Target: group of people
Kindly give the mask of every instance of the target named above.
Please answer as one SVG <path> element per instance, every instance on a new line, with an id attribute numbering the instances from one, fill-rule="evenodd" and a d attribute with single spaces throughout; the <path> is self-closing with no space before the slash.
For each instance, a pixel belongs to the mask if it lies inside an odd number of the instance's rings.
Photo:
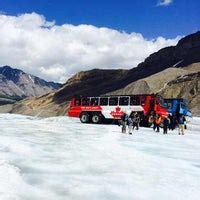
<path id="1" fill-rule="evenodd" d="M 126 133 L 126 129 L 128 125 L 128 133 L 131 134 L 132 134 L 132 132 L 136 127 L 136 130 L 139 130 L 140 118 L 139 114 L 137 112 L 133 112 L 129 115 L 125 113 L 122 117 L 122 133 Z"/>
<path id="2" fill-rule="evenodd" d="M 167 134 L 168 130 L 174 130 L 178 125 L 179 135 L 181 134 L 184 135 L 186 127 L 186 119 L 184 115 L 183 114 L 177 115 L 179 116 L 174 116 L 170 115 L 167 117 L 166 117 L 163 119 L 161 115 L 157 114 L 151 114 L 149 117 L 149 124 L 153 124 L 153 130 L 157 132 L 160 132 L 160 128 L 162 125 L 163 129 L 163 134 Z"/>
<path id="3" fill-rule="evenodd" d="M 160 132 L 160 127 L 164 128 L 163 129 L 163 134 L 167 134 L 168 132 L 168 130 L 174 130 L 178 125 L 179 135 L 183 135 L 185 134 L 186 124 L 186 120 L 185 116 L 181 114 L 178 116 L 173 116 L 169 115 L 168 117 L 163 118 L 161 115 L 152 113 L 149 116 L 148 120 L 149 126 L 153 125 L 153 130 L 157 132 Z M 140 116 L 137 112 L 133 112 L 129 115 L 125 113 L 122 117 L 121 119 L 122 129 L 122 133 L 126 133 L 127 131 L 127 126 L 128 128 L 128 133 L 131 135 L 134 129 L 138 130 L 139 128 L 140 120 L 141 122 Z"/>

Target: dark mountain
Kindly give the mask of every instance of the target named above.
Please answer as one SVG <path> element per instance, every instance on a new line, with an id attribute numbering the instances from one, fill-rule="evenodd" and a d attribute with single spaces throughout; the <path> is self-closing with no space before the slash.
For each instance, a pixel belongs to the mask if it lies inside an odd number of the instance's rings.
<path id="1" fill-rule="evenodd" d="M 52 82 L 48 82 L 35 76 L 26 73 L 18 69 L 14 69 L 8 66 L 2 66 L 4 67 L 0 67 L 0 93 L 1 95 L 12 96 L 26 97 L 43 95 L 53 90 L 55 90 L 61 87 L 61 84 L 56 83 Z"/>
<path id="2" fill-rule="evenodd" d="M 167 47 L 162 49 L 146 58 L 144 62 L 140 63 L 137 67 L 130 70 L 127 77 L 124 79 L 126 79 L 131 82 L 134 81 L 147 77 L 151 75 L 159 72 L 171 67 L 178 68 L 182 68 L 191 64 L 200 62 L 200 31 L 185 37 L 180 40 L 176 46 Z"/>
<path id="3" fill-rule="evenodd" d="M 57 91 L 55 94 L 54 100 L 58 102 L 59 103 L 68 100 L 70 100 L 72 96 L 79 95 L 83 95 L 87 96 L 90 95 L 94 96 L 107 93 L 108 91 L 112 91 L 119 88 L 119 87 L 123 85 L 124 84 L 121 84 L 123 80 L 122 78 L 126 76 L 128 72 L 128 70 L 108 70 L 94 69 L 92 70 L 78 73 L 67 81 L 64 86 L 64 87 Z"/>

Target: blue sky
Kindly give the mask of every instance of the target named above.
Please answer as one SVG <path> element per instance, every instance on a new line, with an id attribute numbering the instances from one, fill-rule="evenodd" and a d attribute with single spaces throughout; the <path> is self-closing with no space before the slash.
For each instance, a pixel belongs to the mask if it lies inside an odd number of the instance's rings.
<path id="1" fill-rule="evenodd" d="M 4 0 L 0 2 L 0 66 L 7 65 L 18 68 L 26 72 L 48 80 L 62 83 L 79 71 L 89 70 L 94 68 L 107 69 L 130 69 L 136 66 L 151 54 L 165 47 L 169 46 L 176 45 L 180 38 L 196 31 L 200 29 L 200 0 L 195 0 L 191 1 L 187 0 L 114 0 L 103 0 L 99 1 L 95 0 Z"/>
<path id="2" fill-rule="evenodd" d="M 5 0 L 0 2 L 0 9 L 2 13 L 6 13 L 8 15 L 15 15 L 34 12 L 44 15 L 48 21 L 56 20 L 56 24 L 64 24 L 64 23 L 76 25 L 83 24 L 90 24 L 99 27 L 106 27 L 122 31 L 129 33 L 134 32 L 140 33 L 145 37 L 150 39 L 160 36 L 168 38 L 173 38 L 179 35 L 186 35 L 200 29 L 200 0 L 195 0 L 191 1 L 187 0 L 164 0 L 168 5 L 159 5 L 159 0 L 93 0 Z"/>

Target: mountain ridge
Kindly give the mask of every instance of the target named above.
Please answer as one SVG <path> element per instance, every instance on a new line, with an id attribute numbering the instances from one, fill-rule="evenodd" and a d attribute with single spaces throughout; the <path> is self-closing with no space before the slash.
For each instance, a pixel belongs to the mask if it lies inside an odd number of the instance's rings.
<path id="1" fill-rule="evenodd" d="M 4 66 L 0 67 L 0 94 L 2 95 L 13 96 L 26 97 L 35 96 L 39 96 L 47 93 L 53 90 L 57 89 L 61 87 L 61 84 L 57 83 L 51 82 L 46 81 L 36 76 L 26 73 L 24 71 L 5 65 L 7 66 Z"/>

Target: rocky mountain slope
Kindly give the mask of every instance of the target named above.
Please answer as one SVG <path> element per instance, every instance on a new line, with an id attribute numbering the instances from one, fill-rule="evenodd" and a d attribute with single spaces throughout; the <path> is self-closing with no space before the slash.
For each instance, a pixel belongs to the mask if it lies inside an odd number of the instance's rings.
<path id="1" fill-rule="evenodd" d="M 169 68 L 162 71 L 145 78 L 135 81 L 129 84 L 125 87 L 108 93 L 107 94 L 117 95 L 121 94 L 124 95 L 137 94 L 152 93 L 156 93 L 160 91 L 165 85 L 165 84 L 181 75 L 183 75 L 189 73 L 189 71 L 181 68 Z"/>
<path id="2" fill-rule="evenodd" d="M 57 89 L 61 87 L 61 84 L 56 83 L 52 82 L 48 82 L 35 76 L 26 73 L 20 70 L 16 69 L 14 69 L 8 66 L 3 66 L 5 67 L 0 67 L 0 95 L 13 96 L 26 97 L 35 96 L 39 96 L 47 93 L 53 90 Z"/>
<path id="3" fill-rule="evenodd" d="M 200 101 L 200 63 L 194 63 L 194 64 L 187 66 L 183 68 L 169 68 L 160 72 L 143 79 L 134 82 L 121 89 L 108 93 L 109 94 L 116 95 L 121 94 L 126 95 L 131 94 L 156 93 L 160 93 L 163 97 L 168 98 L 184 98 L 189 106 L 194 116 L 200 116 L 200 107 L 199 109 Z"/>
<path id="4" fill-rule="evenodd" d="M 194 72 L 184 75 L 180 76 L 175 79 L 171 81 L 166 84 L 165 88 L 162 89 L 160 93 L 163 96 L 171 98 L 176 98 L 176 97 L 180 98 L 184 98 L 188 104 L 194 116 L 200 116 L 200 69 L 198 72 Z"/>
<path id="5" fill-rule="evenodd" d="M 68 107 L 68 101 L 75 95 L 85 95 L 94 96 L 108 93 L 117 94 L 128 94 L 160 92 L 165 97 L 183 97 L 191 90 L 186 90 L 183 83 L 189 80 L 184 78 L 181 84 L 176 84 L 176 80 L 187 76 L 191 78 L 190 84 L 191 88 L 196 88 L 197 94 L 192 96 L 192 95 L 187 96 L 190 108 L 195 110 L 195 115 L 200 115 L 200 108 L 196 108 L 193 102 L 198 102 L 199 83 L 197 83 L 199 80 L 198 73 L 200 69 L 200 32 L 186 36 L 186 37 L 180 40 L 176 46 L 168 47 L 161 50 L 151 55 L 135 68 L 128 70 L 102 70 L 96 69 L 84 72 L 80 72 L 67 81 L 62 88 L 53 93 L 48 94 L 38 98 L 28 99 L 14 105 L 10 110 L 10 112 L 44 116 L 64 115 Z M 174 89 L 174 87 L 183 87 L 183 90 L 179 91 Z M 196 82 L 192 80 L 193 78 L 197 81 Z"/>

